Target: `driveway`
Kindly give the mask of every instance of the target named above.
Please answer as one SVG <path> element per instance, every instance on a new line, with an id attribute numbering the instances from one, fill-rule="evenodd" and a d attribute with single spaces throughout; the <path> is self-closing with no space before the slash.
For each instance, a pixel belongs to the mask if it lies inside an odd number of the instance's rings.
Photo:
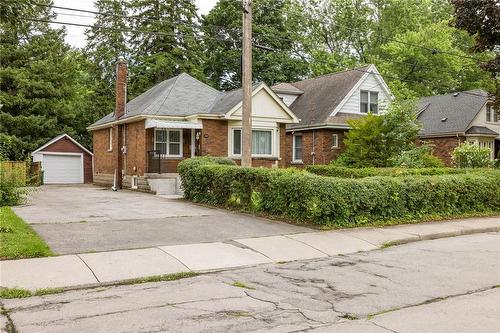
<path id="1" fill-rule="evenodd" d="M 59 254 L 68 254 L 159 246 L 224 241 L 234 239 L 307 232 L 311 229 L 243 214 L 232 213 L 225 210 L 203 207 L 183 200 L 163 198 L 149 194 L 124 190 L 115 192 L 108 189 L 89 185 L 67 186 L 48 185 L 40 187 L 31 194 L 26 205 L 15 207 L 14 211 L 35 229 L 38 234 L 47 242 L 53 251 Z"/>

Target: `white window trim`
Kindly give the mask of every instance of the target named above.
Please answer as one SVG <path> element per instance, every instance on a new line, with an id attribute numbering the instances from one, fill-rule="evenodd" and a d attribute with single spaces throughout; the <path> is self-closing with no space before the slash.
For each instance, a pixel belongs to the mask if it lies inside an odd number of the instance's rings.
<path id="1" fill-rule="evenodd" d="M 380 97 L 379 99 L 380 92 L 376 91 L 367 90 L 363 89 L 360 89 L 359 96 L 359 113 L 364 114 L 370 114 L 368 113 L 376 114 L 380 114 L 380 102 L 379 104 Z M 367 108 L 367 112 L 366 113 L 361 111 L 361 96 L 362 92 L 367 92 L 368 94 Z M 371 99 L 371 95 L 372 93 L 376 93 L 377 95 L 377 113 L 373 113 L 370 111 Z"/>
<path id="2" fill-rule="evenodd" d="M 500 120 L 498 117 L 498 112 L 500 111 L 495 110 L 491 105 L 490 108 L 490 119 L 489 121 L 486 117 L 488 112 L 488 106 L 486 106 L 485 115 L 485 123 L 488 124 L 494 125 L 498 125 L 500 124 Z M 496 118 L 496 122 L 495 120 Z"/>
<path id="3" fill-rule="evenodd" d="M 295 152 L 296 144 L 295 139 L 296 141 L 296 136 L 301 136 L 302 138 L 303 139 L 302 134 L 303 133 L 296 133 L 294 134 L 293 135 L 292 153 L 292 162 L 297 163 L 303 163 L 303 160 L 301 159 L 296 159 Z M 303 141 L 302 142 L 302 155 L 304 154 L 303 143 Z"/>
<path id="4" fill-rule="evenodd" d="M 108 131 L 108 147 L 107 151 L 110 152 L 113 150 L 113 127 L 110 127 Z"/>
<path id="5" fill-rule="evenodd" d="M 252 131 L 267 131 L 271 132 L 271 154 L 252 154 L 252 158 L 277 158 L 276 144 L 277 130 L 276 128 L 254 127 L 253 126 Z M 242 131 L 242 127 L 231 127 L 230 130 L 231 139 L 229 143 L 228 152 L 228 157 L 241 158 L 241 154 L 234 154 L 234 130 L 238 130 Z"/>
<path id="6" fill-rule="evenodd" d="M 333 142 L 333 137 L 337 138 L 335 140 L 335 145 L 332 144 L 331 148 L 334 149 L 339 148 L 339 139 L 338 134 L 332 134 L 332 140 Z"/>
<path id="7" fill-rule="evenodd" d="M 156 141 L 157 132 L 158 130 L 167 131 L 167 141 L 166 143 L 167 147 L 167 151 L 169 151 L 169 136 L 168 132 L 173 131 L 179 132 L 180 134 L 180 143 L 179 141 L 180 146 L 179 153 L 178 155 L 166 154 L 160 154 L 161 157 L 174 158 L 184 157 L 183 156 L 183 133 L 182 129 L 161 129 L 156 128 L 154 129 L 153 146 L 154 150 L 156 150 L 156 145 L 157 139 Z"/>

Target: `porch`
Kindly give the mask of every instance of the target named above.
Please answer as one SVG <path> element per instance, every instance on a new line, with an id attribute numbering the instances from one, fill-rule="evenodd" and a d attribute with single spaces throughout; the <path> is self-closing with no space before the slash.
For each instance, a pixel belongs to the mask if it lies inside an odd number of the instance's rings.
<path id="1" fill-rule="evenodd" d="M 177 176 L 177 167 L 180 161 L 184 159 L 201 155 L 201 134 L 202 124 L 185 121 L 165 121 L 153 119 L 148 119 L 145 124 L 147 141 L 146 146 L 146 170 L 145 177 L 150 179 L 171 178 Z"/>

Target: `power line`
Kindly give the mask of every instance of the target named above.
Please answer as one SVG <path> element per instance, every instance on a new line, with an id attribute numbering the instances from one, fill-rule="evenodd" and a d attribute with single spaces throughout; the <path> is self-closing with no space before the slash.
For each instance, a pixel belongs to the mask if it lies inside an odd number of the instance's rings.
<path id="1" fill-rule="evenodd" d="M 179 33 L 169 33 L 154 31 L 139 30 L 129 29 L 124 29 L 108 27 L 99 26 L 67 22 L 63 22 L 47 20 L 28 18 L 22 18 L 22 19 L 30 21 L 46 23 L 58 24 L 75 26 L 84 27 L 94 27 L 108 30 L 124 32 L 131 32 L 149 34 L 162 35 L 176 37 L 184 37 L 199 38 L 203 39 L 208 38 L 216 40 L 221 40 L 216 38 L 207 36 L 195 35 L 187 35 Z M 414 80 L 388 75 L 384 75 L 363 70 L 359 68 L 348 68 L 347 70 L 352 70 L 379 76 L 383 79 L 384 77 L 387 78 L 404 82 L 421 83 L 419 84 L 425 83 L 430 84 L 437 88 L 432 81 L 426 80 Z M 317 59 L 303 55 L 301 58 L 310 62 L 322 63 L 326 64 L 330 64 L 329 62 Z M 474 96 L 485 97 L 481 95 L 468 92 L 463 92 L 461 93 L 472 95 Z"/>
<path id="2" fill-rule="evenodd" d="M 404 45 L 422 49 L 427 51 L 434 55 L 437 54 L 444 54 L 456 57 L 470 59 L 480 63 L 486 63 L 488 62 L 478 58 L 449 51 L 424 46 L 417 44 L 406 42 L 392 37 L 380 36 L 381 39 L 395 42 Z M 103 13 L 101 12 L 53 5 L 42 4 L 34 2 L 35 5 L 40 6 L 58 9 L 81 12 L 94 14 L 95 15 L 101 15 L 129 19 L 140 18 L 160 23 L 159 19 L 146 17 L 139 15 L 130 16 L 111 13 Z M 237 30 L 235 29 L 221 26 L 211 25 L 189 25 L 192 27 L 200 29 L 204 27 L 208 27 L 226 30 Z M 336 24 L 338 26 L 344 28 L 350 31 L 365 34 L 369 34 L 371 31 L 357 29 L 343 25 Z M 279 7 L 273 6 L 259 5 L 261 6 L 255 6 L 260 9 L 264 8 L 266 9 L 281 10 Z M 280 39 L 288 41 L 291 39 L 273 35 L 267 38 Z M 326 23 L 321 21 L 316 20 L 317 23 Z M 237 29 L 240 33 L 241 30 Z M 190 24 L 183 24 L 188 25 Z"/>

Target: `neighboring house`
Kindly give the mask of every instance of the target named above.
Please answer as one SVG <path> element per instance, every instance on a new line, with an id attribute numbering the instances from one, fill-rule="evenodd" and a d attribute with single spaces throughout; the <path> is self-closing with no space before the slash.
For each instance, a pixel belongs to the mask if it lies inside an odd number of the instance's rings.
<path id="1" fill-rule="evenodd" d="M 491 149 L 491 159 L 499 158 L 500 142 L 500 117 L 497 111 L 492 108 L 493 101 L 488 98 L 488 93 L 482 90 L 471 90 L 462 92 L 452 93 L 444 95 L 425 97 L 419 100 L 419 111 L 418 118 L 422 124 L 422 129 L 419 136 L 421 140 L 433 145 L 435 155 L 448 165 L 452 165 L 452 152 L 461 142 L 470 142 Z"/>
<path id="2" fill-rule="evenodd" d="M 287 150 L 286 159 L 287 165 L 297 166 L 315 164 L 326 164 L 337 158 L 345 149 L 344 140 L 345 134 L 349 129 L 348 120 L 361 117 L 370 112 L 374 114 L 383 113 L 388 104 L 393 98 L 389 89 L 374 65 L 369 65 L 359 68 L 320 76 L 312 79 L 291 83 L 281 83 L 271 87 L 275 91 L 297 116 L 301 121 L 297 124 L 287 124 Z"/>
<path id="3" fill-rule="evenodd" d="M 41 168 L 43 171 L 43 180 L 44 184 L 64 184 L 87 183 L 91 183 L 93 175 L 93 154 L 72 138 L 65 133 L 54 138 L 33 152 L 32 151 L 33 162 L 41 162 Z"/>
<path id="4" fill-rule="evenodd" d="M 220 156 L 233 158 L 238 164 L 241 158 L 242 96 L 242 89 L 228 92 L 220 92 L 184 73 L 160 83 L 126 103 L 126 88 L 127 66 L 122 60 L 117 66 L 116 110 L 88 127 L 93 131 L 94 163 L 94 182 L 98 184 L 114 185 L 119 188 L 123 185 L 130 188 L 149 189 L 147 178 L 153 178 L 165 173 L 176 173 L 178 163 L 183 159 L 195 156 Z M 253 130 L 252 153 L 252 166 L 280 167 L 284 166 L 285 144 L 285 125 L 297 123 L 298 119 L 273 91 L 264 82 L 253 86 L 252 101 L 252 126 Z"/>

